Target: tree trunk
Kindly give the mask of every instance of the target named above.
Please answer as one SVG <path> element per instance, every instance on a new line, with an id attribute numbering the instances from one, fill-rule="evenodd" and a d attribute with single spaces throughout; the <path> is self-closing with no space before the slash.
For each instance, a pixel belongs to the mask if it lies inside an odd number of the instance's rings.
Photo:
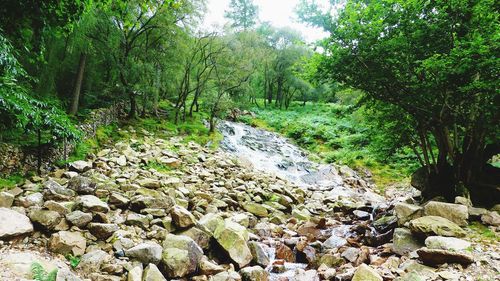
<path id="1" fill-rule="evenodd" d="M 72 98 L 71 106 L 69 112 L 70 115 L 75 115 L 78 111 L 79 102 L 81 89 L 84 73 L 86 62 L 87 54 L 83 52 L 80 55 L 80 57 L 77 75 L 76 81 L 73 93 Z"/>
<path id="2" fill-rule="evenodd" d="M 37 131 L 37 140 L 38 144 L 37 149 L 37 174 L 39 175 L 41 174 L 42 156 L 41 139 L 41 131 L 39 128 Z"/>
<path id="3" fill-rule="evenodd" d="M 135 94 L 131 89 L 129 93 L 130 110 L 128 116 L 130 119 L 135 118 L 137 110 L 137 103 L 136 99 Z"/>

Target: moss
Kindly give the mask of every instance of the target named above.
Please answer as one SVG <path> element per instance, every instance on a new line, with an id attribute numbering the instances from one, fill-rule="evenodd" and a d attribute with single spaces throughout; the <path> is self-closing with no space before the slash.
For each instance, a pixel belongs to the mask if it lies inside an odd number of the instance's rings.
<path id="1" fill-rule="evenodd" d="M 493 231 L 491 229 L 484 225 L 479 222 L 473 222 L 467 227 L 473 231 L 473 236 L 483 239 L 488 240 L 500 241 L 500 236 L 499 236 Z"/>
<path id="2" fill-rule="evenodd" d="M 15 187 L 20 184 L 22 184 L 25 180 L 25 179 L 22 175 L 18 174 L 14 174 L 6 177 L 0 177 L 0 191 L 6 189 L 11 189 Z"/>

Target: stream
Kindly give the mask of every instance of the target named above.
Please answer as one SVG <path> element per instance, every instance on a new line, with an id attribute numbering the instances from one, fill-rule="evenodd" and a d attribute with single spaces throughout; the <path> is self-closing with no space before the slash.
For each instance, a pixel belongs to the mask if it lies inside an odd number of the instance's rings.
<path id="1" fill-rule="evenodd" d="M 358 176 L 356 172 L 345 166 L 319 164 L 309 160 L 306 153 L 285 138 L 278 134 L 239 123 L 227 121 L 219 121 L 218 128 L 224 136 L 220 146 L 222 150 L 235 156 L 241 161 L 250 165 L 257 170 L 273 174 L 280 178 L 290 181 L 311 193 L 311 201 L 324 197 L 328 198 L 333 202 L 338 202 L 358 208 L 365 208 L 370 205 L 366 213 L 370 220 L 374 220 L 374 215 L 378 209 L 386 207 L 386 199 L 372 191 L 372 186 Z M 308 265 L 304 263 L 284 263 L 277 272 L 274 265 L 276 250 L 274 246 L 275 241 L 270 240 L 268 254 L 272 264 L 266 269 L 270 272 L 270 280 L 283 280 L 284 276 L 292 280 L 304 280 L 297 277 L 298 269 L 306 269 Z M 324 233 L 335 237 L 339 243 L 355 235 L 351 230 L 353 224 L 348 223 L 324 230 Z M 319 206 L 306 202 L 306 207 L 311 210 L 313 214 L 322 211 L 329 212 L 323 206 Z M 372 228 L 371 232 L 376 235 L 376 231 Z"/>

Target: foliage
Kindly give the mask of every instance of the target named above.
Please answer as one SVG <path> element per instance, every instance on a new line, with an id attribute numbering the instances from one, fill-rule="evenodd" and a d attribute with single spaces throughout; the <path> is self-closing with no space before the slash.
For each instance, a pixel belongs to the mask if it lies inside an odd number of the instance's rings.
<path id="1" fill-rule="evenodd" d="M 55 281 L 57 276 L 57 268 L 52 271 L 48 273 L 43 267 L 40 263 L 34 262 L 31 266 L 32 276 L 33 274 L 33 279 L 37 281 Z"/>
<path id="2" fill-rule="evenodd" d="M 0 191 L 4 189 L 9 189 L 13 188 L 18 185 L 23 183 L 25 179 L 22 175 L 17 174 L 13 174 L 6 177 L 0 177 Z"/>
<path id="3" fill-rule="evenodd" d="M 231 20 L 232 24 L 232 27 L 237 28 L 242 28 L 243 30 L 247 30 L 250 28 L 254 27 L 257 22 L 258 18 L 258 8 L 253 2 L 253 0 L 231 0 L 229 5 L 229 9 L 225 13 L 225 17 Z"/>
<path id="4" fill-rule="evenodd" d="M 72 254 L 68 254 L 67 256 L 66 254 L 66 258 L 69 262 L 71 267 L 74 269 L 78 266 L 81 260 L 81 257 L 77 256 L 73 256 Z"/>

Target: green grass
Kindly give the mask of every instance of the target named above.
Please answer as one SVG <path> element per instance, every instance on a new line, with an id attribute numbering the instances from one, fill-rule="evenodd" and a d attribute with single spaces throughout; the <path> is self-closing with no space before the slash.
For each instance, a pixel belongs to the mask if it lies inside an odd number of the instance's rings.
<path id="1" fill-rule="evenodd" d="M 72 254 L 69 254 L 65 256 L 66 258 L 69 262 L 71 267 L 74 269 L 78 266 L 81 260 L 81 258 L 77 256 L 73 256 Z"/>
<path id="2" fill-rule="evenodd" d="M 58 270 L 56 269 L 50 272 L 48 272 L 44 269 L 42 265 L 36 262 L 31 265 L 31 269 L 33 277 L 34 280 L 39 281 L 55 281 L 57 276 L 57 272 Z"/>
<path id="3" fill-rule="evenodd" d="M 25 179 L 22 175 L 16 174 L 11 175 L 6 177 L 0 177 L 0 191 L 6 189 L 11 189 L 18 185 L 23 183 Z"/>
<path id="4" fill-rule="evenodd" d="M 252 126 L 278 132 L 291 139 L 299 146 L 311 153 L 311 159 L 331 163 L 344 164 L 354 168 L 368 168 L 372 173 L 377 186 L 382 189 L 389 184 L 406 179 L 416 167 L 417 162 L 410 150 L 399 151 L 390 157 L 380 155 L 374 146 L 372 132 L 365 123 L 365 116 L 361 110 L 345 105 L 320 103 L 303 106 L 298 103 L 293 103 L 288 110 L 280 110 L 273 107 L 250 109 L 257 114 L 255 119 L 249 116 L 242 116 L 239 120 Z"/>
<path id="5" fill-rule="evenodd" d="M 482 239 L 488 240 L 499 241 L 500 241 L 500 237 L 496 235 L 496 233 L 484 225 L 479 222 L 471 222 L 473 223 L 469 224 L 468 228 L 472 230 L 474 234 L 473 235 Z"/>

